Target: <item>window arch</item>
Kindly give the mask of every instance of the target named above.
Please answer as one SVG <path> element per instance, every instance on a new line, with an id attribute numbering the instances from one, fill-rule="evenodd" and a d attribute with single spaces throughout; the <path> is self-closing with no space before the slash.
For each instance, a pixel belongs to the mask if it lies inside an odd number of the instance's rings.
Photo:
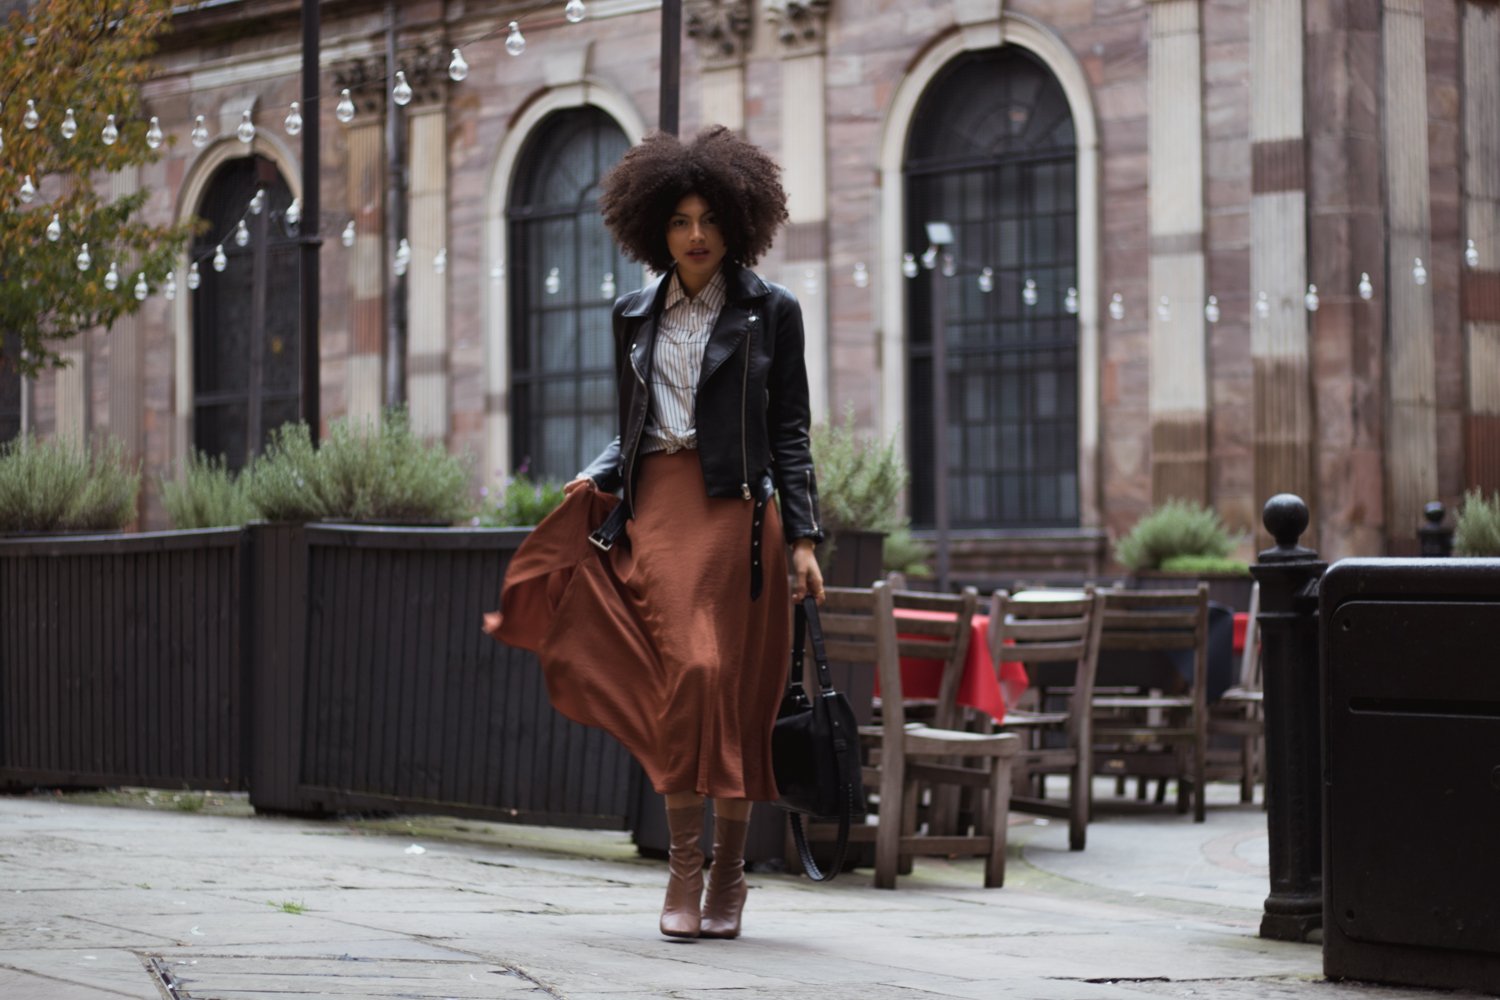
<path id="1" fill-rule="evenodd" d="M 512 459 L 535 478 L 568 479 L 594 457 L 617 432 L 611 311 L 615 295 L 641 284 L 642 267 L 625 259 L 605 230 L 597 208 L 599 179 L 628 149 L 627 136 L 607 113 L 592 106 L 555 111 L 539 124 L 521 152 L 507 211 L 511 265 L 508 272 L 511 433 Z"/>
<path id="2" fill-rule="evenodd" d="M 944 443 L 948 449 L 950 524 L 963 529 L 1071 527 L 1080 524 L 1078 465 L 1078 300 L 1066 292 L 1077 285 L 1077 144 L 1068 101 L 1057 79 L 1033 56 L 1016 46 L 965 53 L 944 67 L 919 100 L 904 153 L 905 243 L 919 253 L 927 245 L 926 222 L 943 221 L 952 224 L 959 272 L 946 286 L 944 325 L 948 359 L 948 404 Z M 907 389 L 914 524 L 934 524 L 931 285 L 925 271 L 907 286 Z M 980 268 L 993 272 L 993 292 L 983 292 L 976 278 Z M 1026 281 L 1035 281 L 1036 304 L 1026 304 Z"/>
<path id="3" fill-rule="evenodd" d="M 257 156 L 229 161 L 217 170 L 196 213 L 209 223 L 194 240 L 191 258 L 199 262 L 200 287 L 192 293 L 194 447 L 210 455 L 223 455 L 230 468 L 240 469 L 259 450 L 270 431 L 299 417 L 299 292 L 298 245 L 280 221 L 293 195 L 273 161 Z M 232 236 L 242 216 L 253 235 L 264 227 L 265 242 L 253 238 L 242 248 Z M 217 244 L 222 243 L 228 263 L 221 273 L 210 264 Z M 264 325 L 258 330 L 253 327 L 257 292 L 264 295 Z M 252 214 L 248 207 L 257 189 L 267 192 L 262 214 Z M 264 286 L 257 287 L 257 254 L 264 254 Z"/>

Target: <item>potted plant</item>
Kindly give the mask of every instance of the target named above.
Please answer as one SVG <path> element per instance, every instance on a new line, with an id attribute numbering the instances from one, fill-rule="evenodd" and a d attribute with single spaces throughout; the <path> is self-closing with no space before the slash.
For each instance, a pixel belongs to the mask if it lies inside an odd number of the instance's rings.
<path id="1" fill-rule="evenodd" d="M 1131 571 L 1131 585 L 1139 589 L 1170 589 L 1201 581 L 1209 583 L 1210 598 L 1242 611 L 1247 609 L 1253 582 L 1246 563 L 1232 557 L 1236 542 L 1216 512 L 1193 501 L 1172 499 L 1146 513 L 1115 545 L 1115 559 Z"/>
<path id="2" fill-rule="evenodd" d="M 1500 492 L 1486 499 L 1482 490 L 1477 488 L 1465 493 L 1456 519 L 1454 535 L 1454 554 L 1459 556 L 1480 557 L 1500 557 Z"/>
<path id="3" fill-rule="evenodd" d="M 89 534 L 120 531 L 136 518 L 140 479 L 139 465 L 131 466 L 122 443 L 111 437 L 90 447 L 55 438 L 43 440 L 24 435 L 0 447 L 0 535 Z"/>

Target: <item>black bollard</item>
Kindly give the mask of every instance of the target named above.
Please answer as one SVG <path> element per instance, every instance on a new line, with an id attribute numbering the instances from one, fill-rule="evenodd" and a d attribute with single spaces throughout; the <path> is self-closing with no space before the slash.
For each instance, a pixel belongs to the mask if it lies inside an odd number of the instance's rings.
<path id="1" fill-rule="evenodd" d="M 1305 941 L 1322 930 L 1322 791 L 1318 584 L 1326 568 L 1316 552 L 1297 544 L 1310 519 L 1306 504 L 1294 494 L 1278 494 L 1265 503 L 1262 522 L 1278 544 L 1262 552 L 1251 571 L 1260 585 L 1259 629 L 1262 639 L 1264 702 L 1266 733 L 1266 786 L 1271 892 L 1267 898 L 1259 935 L 1276 940 Z"/>
<path id="2" fill-rule="evenodd" d="M 1454 532 L 1452 528 L 1444 527 L 1445 509 L 1441 501 L 1432 501 L 1424 506 L 1424 518 L 1426 523 L 1419 527 L 1418 534 L 1421 557 L 1450 557 L 1452 553 Z"/>

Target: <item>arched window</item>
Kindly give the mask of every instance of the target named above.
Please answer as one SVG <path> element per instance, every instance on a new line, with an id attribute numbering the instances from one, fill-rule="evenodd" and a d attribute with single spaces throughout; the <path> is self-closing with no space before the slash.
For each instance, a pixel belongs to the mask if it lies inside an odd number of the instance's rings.
<path id="1" fill-rule="evenodd" d="M 1069 301 L 1068 288 L 1077 285 L 1076 143 L 1068 103 L 1059 83 L 1034 56 L 1012 47 L 969 53 L 952 61 L 933 82 L 919 102 L 905 154 L 906 247 L 920 255 L 927 246 L 926 223 L 939 220 L 953 226 L 956 273 L 944 282 L 948 404 L 945 425 L 950 525 L 962 529 L 1067 527 L 1079 524 L 1076 298 Z M 925 269 L 907 285 L 908 392 L 913 521 L 921 527 L 934 524 L 931 280 Z M 981 289 L 982 269 L 990 268 L 992 292 Z M 1035 302 L 1029 305 L 1028 280 L 1034 282 Z"/>
<path id="2" fill-rule="evenodd" d="M 262 445 L 270 431 L 299 416 L 299 277 L 297 244 L 281 223 L 293 195 L 272 161 L 257 156 L 229 161 L 214 175 L 197 213 L 209 223 L 193 242 L 192 257 L 198 264 L 201 286 L 192 293 L 193 329 L 194 446 L 207 454 L 224 456 L 231 468 L 239 469 Z M 228 261 L 222 273 L 211 265 L 216 245 L 222 243 Z M 253 237 L 242 248 L 233 236 L 241 217 Z M 266 191 L 262 213 L 252 213 L 249 207 L 258 187 Z"/>
<path id="3" fill-rule="evenodd" d="M 518 468 L 526 468 L 533 478 L 569 479 L 617 434 L 611 312 L 615 295 L 640 286 L 643 269 L 623 258 L 602 224 L 597 207 L 599 179 L 628 149 L 627 136 L 608 115 L 594 107 L 558 111 L 543 120 L 522 150 L 509 201 L 509 294 L 512 454 Z"/>

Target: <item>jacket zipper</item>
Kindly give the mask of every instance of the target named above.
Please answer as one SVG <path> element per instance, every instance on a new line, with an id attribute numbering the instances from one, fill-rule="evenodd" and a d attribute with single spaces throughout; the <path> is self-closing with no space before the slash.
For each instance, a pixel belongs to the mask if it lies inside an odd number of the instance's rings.
<path id="1" fill-rule="evenodd" d="M 810 517 L 812 522 L 812 526 L 815 533 L 819 531 L 817 520 L 817 505 L 813 490 L 812 475 L 811 468 L 806 471 L 806 480 Z"/>
<path id="2" fill-rule="evenodd" d="M 748 460 L 747 437 L 748 413 L 748 375 L 753 335 L 753 324 L 747 329 L 745 345 L 745 357 L 742 378 L 742 420 L 741 424 L 742 440 L 742 495 L 744 500 L 748 501 L 752 500 L 752 495 L 748 482 Z"/>
<path id="3" fill-rule="evenodd" d="M 625 470 L 625 485 L 626 500 L 633 513 L 633 465 L 638 452 L 639 441 L 644 429 L 644 419 L 635 436 L 631 450 L 632 458 L 631 467 Z M 631 369 L 643 391 L 649 391 L 645 378 L 636 366 L 633 351 L 630 351 L 628 357 Z M 648 399 L 648 417 L 649 415 L 649 397 Z"/>

